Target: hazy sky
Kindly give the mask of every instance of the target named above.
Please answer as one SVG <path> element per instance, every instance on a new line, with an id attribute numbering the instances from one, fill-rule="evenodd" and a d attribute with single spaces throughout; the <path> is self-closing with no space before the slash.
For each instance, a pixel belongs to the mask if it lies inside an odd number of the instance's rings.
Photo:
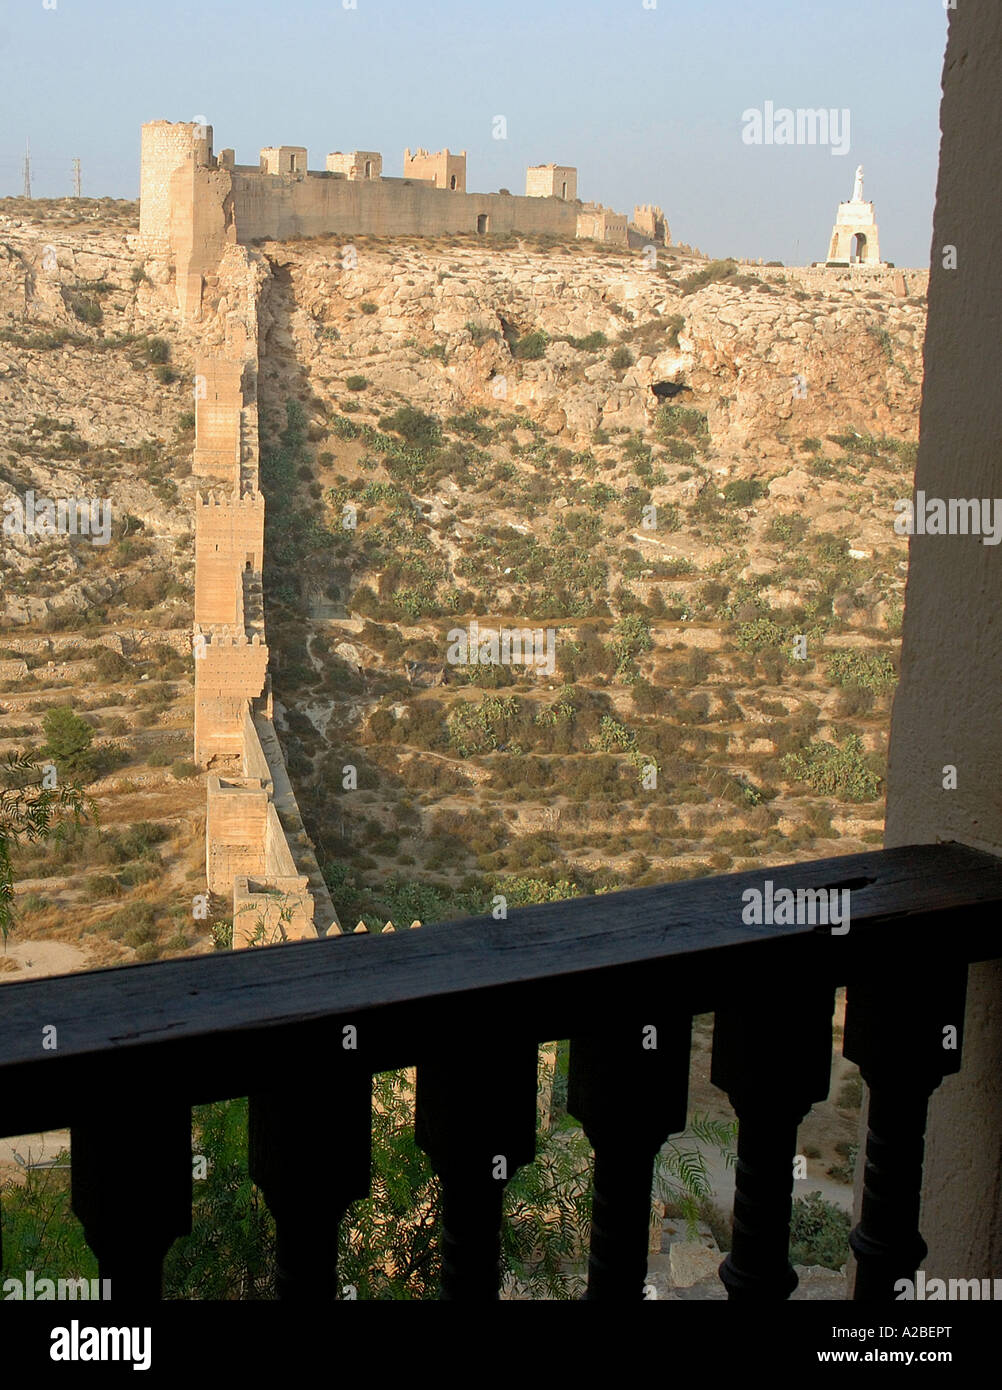
<path id="1" fill-rule="evenodd" d="M 857 163 L 866 169 L 866 196 L 875 200 L 883 256 L 899 265 L 928 265 L 939 140 L 940 79 L 947 21 L 942 0 L 544 0 L 354 0 L 239 0 L 0 0 L 0 196 L 20 193 L 25 137 L 31 137 L 34 195 L 57 196 L 71 192 L 71 158 L 81 157 L 84 194 L 134 197 L 138 194 L 140 125 L 149 119 L 209 120 L 217 148 L 234 147 L 238 163 L 253 163 L 264 144 L 305 144 L 311 168 L 323 168 L 328 150 L 366 148 L 382 151 L 386 174 L 400 175 L 404 146 L 467 150 L 470 190 L 523 192 L 526 165 L 553 161 L 579 167 L 579 195 L 631 214 L 634 203 L 657 202 L 668 215 L 674 238 L 713 253 L 806 263 L 825 256 L 838 201 L 850 197 Z M 849 110 L 850 146 L 843 156 L 822 145 L 745 144 L 743 112 L 773 107 Z M 507 122 L 507 139 L 492 138 L 498 115 Z"/>

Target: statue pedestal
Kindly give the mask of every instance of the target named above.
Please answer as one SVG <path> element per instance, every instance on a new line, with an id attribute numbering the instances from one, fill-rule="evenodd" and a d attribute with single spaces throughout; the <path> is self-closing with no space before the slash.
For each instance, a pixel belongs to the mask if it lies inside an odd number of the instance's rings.
<path id="1" fill-rule="evenodd" d="M 849 266 L 853 264 L 880 266 L 879 230 L 874 218 L 874 206 L 872 202 L 850 200 L 840 203 L 826 263 L 831 266 Z"/>

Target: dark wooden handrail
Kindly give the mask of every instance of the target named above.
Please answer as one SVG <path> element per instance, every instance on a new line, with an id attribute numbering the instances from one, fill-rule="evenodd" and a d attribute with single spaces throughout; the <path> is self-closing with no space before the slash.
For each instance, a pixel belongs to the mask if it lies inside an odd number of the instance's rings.
<path id="1" fill-rule="evenodd" d="M 795 1281 L 786 1259 L 792 1149 L 800 1117 L 827 1093 L 833 989 L 849 986 L 845 1045 L 873 1091 L 878 1120 L 862 1220 L 853 1239 L 866 1297 L 885 1298 L 890 1275 L 921 1258 L 916 1187 L 928 1094 L 960 1060 L 940 1045 L 943 1025 L 961 1026 L 967 963 L 1001 956 L 1002 860 L 963 846 L 945 843 L 885 850 L 511 910 L 506 920 L 471 918 L 400 934 L 343 937 L 42 979 L 0 986 L 0 1137 L 68 1126 L 73 1130 L 74 1204 L 103 1266 L 145 1270 L 146 1288 L 155 1294 L 161 1255 L 182 1227 L 191 1189 L 179 1167 L 191 1105 L 251 1093 L 252 1169 L 280 1223 L 280 1292 L 307 1297 L 311 1209 L 270 1144 L 291 1105 L 338 1104 L 348 1127 L 365 1127 L 371 1074 L 418 1065 L 418 1137 L 445 1183 L 444 1296 L 483 1295 L 494 1255 L 480 1212 L 495 1232 L 501 1209 L 480 1168 L 485 1154 L 509 1154 L 509 1171 L 532 1158 L 536 1043 L 558 1037 L 572 1039 L 570 1109 L 582 1122 L 597 1153 L 590 1297 L 638 1297 L 638 1220 L 649 1196 L 650 1164 L 659 1145 L 684 1126 L 689 1024 L 693 1013 L 715 1012 L 713 1079 L 730 1096 L 740 1120 L 735 1243 L 721 1274 L 732 1298 L 787 1298 Z M 125 1097 L 164 1163 L 164 1228 L 139 1252 L 122 1193 L 104 1189 L 98 1135 L 119 1124 Z M 824 926 L 746 924 L 742 894 L 768 880 L 778 889 L 850 889 L 850 931 L 837 936 Z M 492 1078 L 490 1119 L 475 1136 L 456 1099 L 466 1082 L 456 1074 L 459 1041 L 473 1042 Z M 333 1223 L 368 1186 L 368 1143 L 356 1142 L 341 1166 Z M 665 1043 L 653 1058 L 639 1049 L 640 1030 L 653 1023 Z M 899 1165 L 908 1167 L 907 1195 L 898 1201 Z M 652 1104 L 650 1081 L 656 1077 L 663 1096 Z M 349 1025 L 358 1045 L 342 1046 Z"/>

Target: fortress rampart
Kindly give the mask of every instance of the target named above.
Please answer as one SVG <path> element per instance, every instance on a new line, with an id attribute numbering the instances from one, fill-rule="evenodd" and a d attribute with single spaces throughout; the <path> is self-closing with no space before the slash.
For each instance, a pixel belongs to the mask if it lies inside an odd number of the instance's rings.
<path id="1" fill-rule="evenodd" d="M 236 267 L 239 289 L 248 291 L 248 323 L 230 325 L 228 352 L 196 361 L 196 439 L 192 470 L 209 482 L 195 497 L 195 594 L 193 644 L 195 656 L 195 758 L 207 770 L 206 871 L 210 892 L 233 894 L 234 947 L 340 932 L 340 926 L 299 813 L 273 723 L 262 589 L 265 501 L 258 487 L 256 318 L 252 263 L 245 251 L 243 273 Z"/>
<path id="2" fill-rule="evenodd" d="M 331 235 L 418 236 L 542 234 L 586 238 L 624 247 L 630 243 L 628 218 L 596 203 L 582 203 L 577 196 L 577 169 L 554 164 L 534 166 L 527 171 L 526 194 L 467 192 L 466 152 L 405 150 L 402 177 L 384 176 L 382 155 L 376 151 L 330 152 L 323 170 L 309 170 L 305 147 L 281 146 L 263 148 L 256 165 L 236 165 L 232 149 L 214 153 L 212 126 L 154 121 L 142 126 L 140 245 L 149 255 L 172 255 L 176 265 L 178 303 L 185 318 L 198 319 L 207 278 L 216 273 L 228 246 L 244 246 L 259 240 Z M 208 476 L 223 478 L 238 441 L 234 436 L 234 417 L 218 407 L 233 389 L 225 374 L 243 370 L 243 363 L 218 361 L 207 376 L 195 461 Z M 644 220 L 658 240 L 667 234 L 667 225 L 659 211 Z"/>

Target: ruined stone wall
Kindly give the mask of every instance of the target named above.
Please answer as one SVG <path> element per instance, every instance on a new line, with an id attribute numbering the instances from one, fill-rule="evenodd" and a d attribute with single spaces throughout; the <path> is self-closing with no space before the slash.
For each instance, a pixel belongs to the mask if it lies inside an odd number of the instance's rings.
<path id="1" fill-rule="evenodd" d="M 576 236 L 595 240 L 607 244 L 628 246 L 628 223 L 625 215 L 618 214 L 599 205 L 587 205 L 576 214 Z"/>
<path id="2" fill-rule="evenodd" d="M 261 150 L 259 163 L 261 172 L 274 175 L 297 174 L 305 174 L 307 169 L 307 151 L 305 147 L 279 146 L 281 147 L 267 147 Z"/>
<path id="3" fill-rule="evenodd" d="M 451 154 L 448 149 L 433 153 L 420 149 L 413 152 L 408 149 L 404 154 L 404 178 L 429 181 L 437 189 L 462 193 L 466 191 L 466 151 Z"/>
<path id="4" fill-rule="evenodd" d="M 281 940 L 308 939 L 313 932 L 312 899 L 307 887 L 307 881 L 302 875 L 269 882 L 238 875 L 234 881 L 234 916 L 233 945 L 238 948 L 259 944 L 276 944 Z"/>
<path id="5" fill-rule="evenodd" d="M 184 319 L 195 319 L 200 316 L 202 296 L 206 278 L 217 271 L 227 243 L 237 241 L 231 187 L 232 175 L 226 171 L 202 166 L 193 159 L 181 164 L 171 177 L 169 241 L 175 257 L 178 301 Z"/>
<path id="6" fill-rule="evenodd" d="M 243 767 L 245 775 L 256 780 L 271 794 L 274 789 L 272 773 L 251 713 L 250 705 L 245 702 L 242 713 L 242 745 Z"/>
<path id="7" fill-rule="evenodd" d="M 775 273 L 783 275 L 807 288 L 821 290 L 836 287 L 862 286 L 887 289 L 903 297 L 907 295 L 927 295 L 929 287 L 929 271 L 925 269 L 913 269 L 901 270 L 891 267 L 871 267 L 863 265 L 848 267 L 785 267 Z"/>
<path id="8" fill-rule="evenodd" d="M 635 205 L 633 213 L 633 226 L 640 233 L 663 245 L 668 246 L 671 241 L 670 228 L 661 208 L 655 205 Z"/>
<path id="9" fill-rule="evenodd" d="M 330 153 L 325 171 L 307 171 L 304 147 L 282 146 L 263 149 L 257 166 L 236 165 L 231 149 L 214 156 L 211 127 L 158 121 L 143 126 L 139 246 L 148 254 L 174 256 L 178 302 L 184 320 L 199 319 L 204 295 L 212 290 L 228 248 L 260 240 L 329 235 L 358 235 L 547 234 L 566 237 L 593 236 L 606 243 L 628 245 L 624 217 L 601 207 L 578 218 L 577 171 L 571 166 L 538 166 L 527 173 L 527 196 L 466 193 L 466 153 L 405 151 L 405 178 L 383 178 L 381 156 L 374 150 Z M 198 448 L 225 451 L 230 441 L 205 439 Z M 211 436 L 219 424 L 205 411 L 205 428 Z M 218 461 L 222 477 L 226 459 Z"/>

